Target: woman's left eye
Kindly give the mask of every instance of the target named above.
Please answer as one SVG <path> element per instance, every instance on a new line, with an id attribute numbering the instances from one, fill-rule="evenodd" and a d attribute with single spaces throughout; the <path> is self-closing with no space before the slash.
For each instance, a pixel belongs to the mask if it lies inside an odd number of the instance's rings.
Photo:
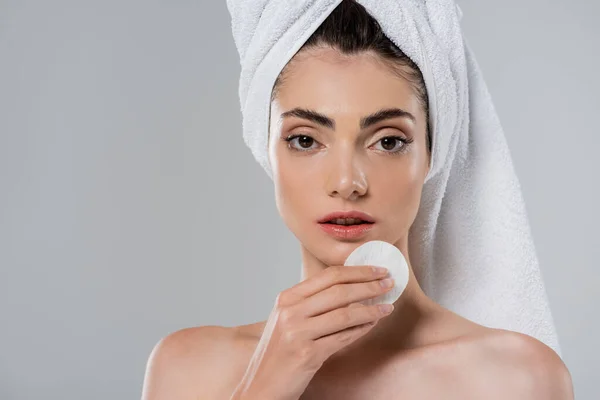
<path id="1" fill-rule="evenodd" d="M 404 138 L 397 136 L 390 136 L 380 139 L 377 144 L 381 143 L 382 150 L 386 152 L 393 153 L 400 151 L 405 147 L 407 142 Z"/>

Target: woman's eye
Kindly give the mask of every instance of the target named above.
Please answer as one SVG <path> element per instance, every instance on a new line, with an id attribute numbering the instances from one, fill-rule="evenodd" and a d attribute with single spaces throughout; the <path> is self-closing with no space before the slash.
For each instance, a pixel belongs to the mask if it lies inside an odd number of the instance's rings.
<path id="1" fill-rule="evenodd" d="M 388 136 L 390 137 L 385 137 L 379 140 L 377 144 L 381 143 L 382 151 L 393 153 L 401 150 L 405 145 L 405 141 L 401 137 L 395 136 Z"/>
<path id="2" fill-rule="evenodd" d="M 305 135 L 293 135 L 295 136 L 288 137 L 286 140 L 287 142 L 292 143 L 296 142 L 299 144 L 296 146 L 290 146 L 295 150 L 304 151 L 309 150 L 311 149 L 311 145 L 315 143 L 315 141 L 312 137 Z"/>

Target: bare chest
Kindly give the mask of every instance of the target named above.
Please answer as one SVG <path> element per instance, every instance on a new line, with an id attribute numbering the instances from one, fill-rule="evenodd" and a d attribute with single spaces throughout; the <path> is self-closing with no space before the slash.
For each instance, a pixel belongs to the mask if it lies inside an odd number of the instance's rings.
<path id="1" fill-rule="evenodd" d="M 502 381 L 502 376 L 492 376 L 491 371 L 475 357 L 467 358 L 448 349 L 445 351 L 424 352 L 418 356 L 377 362 L 376 358 L 367 360 L 363 363 L 339 365 L 332 365 L 319 370 L 299 400 L 393 400 L 464 400 L 485 398 L 491 400 L 495 398 L 493 393 L 503 389 L 496 383 Z"/>
<path id="2" fill-rule="evenodd" d="M 383 350 L 376 354 L 370 352 L 329 359 L 315 375 L 299 400 L 417 400 L 459 400 L 482 399 L 491 400 L 523 397 L 515 395 L 515 390 L 510 383 L 518 380 L 514 366 L 512 367 L 494 353 L 486 350 L 488 346 L 481 340 L 458 340 L 393 355 Z M 230 394 L 242 377 L 252 352 L 252 346 L 248 346 L 247 351 L 238 351 L 235 364 L 238 368 L 231 365 L 226 375 L 231 377 L 225 392 Z"/>
<path id="3" fill-rule="evenodd" d="M 410 371 L 403 376 L 388 377 L 384 374 L 358 377 L 352 382 L 337 383 L 330 380 L 325 383 L 316 384 L 312 383 L 300 398 L 300 400 L 388 400 L 394 399 L 401 400 L 454 400 L 479 399 L 483 397 L 476 395 L 475 391 L 463 382 L 451 381 L 431 374 L 427 377 L 420 377 L 416 379 L 409 379 Z M 404 371 L 398 371 L 401 375 Z"/>

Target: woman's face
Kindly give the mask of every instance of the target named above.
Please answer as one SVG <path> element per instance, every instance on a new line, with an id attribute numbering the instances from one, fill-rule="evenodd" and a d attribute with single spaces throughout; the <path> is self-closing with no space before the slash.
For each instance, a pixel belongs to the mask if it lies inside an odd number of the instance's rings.
<path id="1" fill-rule="evenodd" d="M 334 49 L 322 48 L 299 52 L 287 68 L 285 77 L 271 106 L 269 158 L 272 167 L 277 207 L 286 225 L 312 255 L 327 265 L 342 265 L 348 254 L 360 244 L 370 240 L 381 240 L 396 244 L 405 241 L 418 210 L 423 183 L 428 171 L 429 157 L 426 146 L 426 127 L 425 114 L 409 82 L 395 74 L 371 53 L 343 57 Z M 318 221 L 331 212 L 358 210 L 371 216 L 374 221 L 369 231 L 359 238 L 341 239 L 326 232 Z M 380 111 L 401 108 L 415 119 L 394 114 L 383 119 L 364 119 Z M 308 110 L 321 116 L 312 118 L 303 111 L 285 114 L 295 109 Z M 288 142 L 286 138 L 299 135 Z"/>

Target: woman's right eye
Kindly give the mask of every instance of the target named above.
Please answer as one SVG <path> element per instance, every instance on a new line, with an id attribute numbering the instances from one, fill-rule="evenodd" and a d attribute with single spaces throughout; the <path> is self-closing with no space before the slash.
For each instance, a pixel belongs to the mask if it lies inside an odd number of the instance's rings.
<path id="1" fill-rule="evenodd" d="M 293 135 L 286 138 L 286 142 L 290 143 L 297 142 L 299 146 L 294 146 L 290 144 L 288 145 L 292 150 L 299 151 L 306 151 L 311 150 L 311 145 L 317 142 L 313 138 L 307 135 Z"/>

